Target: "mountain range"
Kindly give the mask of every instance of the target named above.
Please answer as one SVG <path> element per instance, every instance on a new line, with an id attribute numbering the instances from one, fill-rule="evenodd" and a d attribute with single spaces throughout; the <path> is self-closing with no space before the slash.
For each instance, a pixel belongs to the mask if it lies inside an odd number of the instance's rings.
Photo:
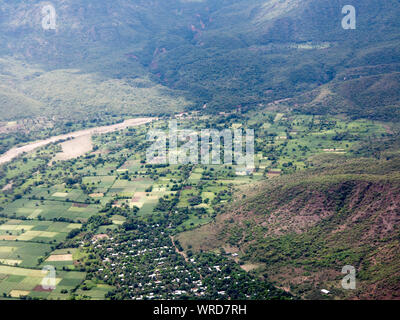
<path id="1" fill-rule="evenodd" d="M 44 110 L 58 117 L 68 108 L 86 113 L 109 112 L 132 114 L 170 112 L 186 109 L 201 108 L 206 104 L 209 112 L 229 110 L 237 106 L 250 107 L 290 98 L 298 108 L 319 113 L 346 113 L 356 117 L 368 117 L 381 119 L 387 110 L 394 111 L 399 103 L 399 20 L 400 6 L 397 0 L 361 0 L 354 4 L 356 11 L 356 30 L 342 29 L 342 9 L 348 2 L 339 0 L 232 0 L 195 0 L 143 1 L 139 0 L 95 1 L 56 0 L 51 2 L 56 12 L 56 30 L 44 30 L 42 24 L 42 8 L 50 3 L 22 1 L 0 1 L 1 86 L 0 97 L 4 109 L 16 104 L 23 106 L 10 113 L 2 111 L 2 118 L 24 117 L 25 112 L 36 115 Z M 379 100 L 379 106 L 371 105 L 374 99 Z M 393 120 L 398 120 L 398 113 L 393 111 Z M 364 93 L 360 99 L 353 92 Z"/>

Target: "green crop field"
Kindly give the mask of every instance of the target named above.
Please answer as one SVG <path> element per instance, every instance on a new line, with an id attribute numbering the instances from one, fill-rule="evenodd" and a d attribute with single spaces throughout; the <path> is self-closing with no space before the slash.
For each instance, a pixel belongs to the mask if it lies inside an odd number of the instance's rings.
<path id="1" fill-rule="evenodd" d="M 21 218 L 21 217 L 30 219 L 35 218 L 51 219 L 62 218 L 78 222 L 80 221 L 87 220 L 92 215 L 97 212 L 99 207 L 95 205 L 85 205 L 84 207 L 80 207 L 80 205 L 69 202 L 42 200 L 35 200 L 19 199 L 4 208 L 4 214 L 10 217 Z"/>
<path id="2" fill-rule="evenodd" d="M 0 260 L 2 264 L 6 265 L 26 267 L 34 266 L 38 265 L 38 260 L 46 255 L 51 252 L 52 248 L 50 244 L 41 243 L 25 241 L 15 241 L 2 240 L 0 248 Z"/>

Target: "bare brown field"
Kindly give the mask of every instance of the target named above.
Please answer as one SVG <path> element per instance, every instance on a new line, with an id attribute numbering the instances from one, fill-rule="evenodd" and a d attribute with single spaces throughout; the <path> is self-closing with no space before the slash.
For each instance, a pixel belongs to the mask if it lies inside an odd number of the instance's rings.
<path id="1" fill-rule="evenodd" d="M 275 172 L 271 171 L 267 173 L 267 177 L 270 178 L 278 177 L 281 176 L 281 172 Z"/>
<path id="2" fill-rule="evenodd" d="M 2 191 L 7 191 L 12 189 L 13 183 L 11 182 L 7 184 L 2 188 Z"/>
<path id="3" fill-rule="evenodd" d="M 14 240 L 18 237 L 17 236 L 13 235 L 0 235 L 0 240 Z"/>
<path id="4" fill-rule="evenodd" d="M 88 195 L 93 198 L 99 197 L 103 197 L 104 195 L 104 193 L 93 193 Z"/>
<path id="5" fill-rule="evenodd" d="M 62 160 L 60 161 L 73 159 L 83 155 L 88 152 L 92 150 L 93 146 L 92 142 L 91 135 L 88 134 L 62 143 L 61 142 L 62 152 L 59 153 L 52 159 L 56 161 L 60 160 Z"/>
<path id="6" fill-rule="evenodd" d="M 58 255 L 52 255 L 45 261 L 73 261 L 72 254 L 60 254 Z"/>
<path id="7" fill-rule="evenodd" d="M 51 292 L 54 290 L 50 288 L 48 289 L 43 288 L 43 286 L 42 285 L 38 285 L 34 287 L 33 291 L 40 292 Z"/>
<path id="8" fill-rule="evenodd" d="M 216 227 L 215 223 L 210 223 L 194 230 L 183 232 L 177 235 L 176 238 L 181 244 L 184 250 L 188 250 L 191 245 L 192 252 L 200 252 L 200 250 L 209 251 L 215 249 L 219 247 L 223 247 L 225 244 L 222 240 L 218 239 L 217 234 Z"/>
<path id="9" fill-rule="evenodd" d="M 110 237 L 106 234 L 96 234 L 98 235 L 94 235 L 92 238 L 92 240 L 96 241 L 98 240 L 107 239 Z"/>

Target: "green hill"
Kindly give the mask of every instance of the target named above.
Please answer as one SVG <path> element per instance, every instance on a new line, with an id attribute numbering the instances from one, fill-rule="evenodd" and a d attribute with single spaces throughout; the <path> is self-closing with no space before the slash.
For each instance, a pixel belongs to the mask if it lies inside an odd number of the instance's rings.
<path id="1" fill-rule="evenodd" d="M 314 169 L 264 182 L 250 189 L 238 193 L 249 195 L 240 199 L 223 214 L 217 217 L 216 221 L 197 230 L 181 234 L 179 239 L 185 249 L 192 245 L 192 250 L 211 250 L 222 248 L 233 251 L 239 250 L 240 262 L 246 266 L 257 267 L 256 272 L 270 279 L 277 285 L 307 299 L 324 298 L 319 291 L 324 288 L 331 291 L 330 298 L 393 299 L 400 296 L 399 280 L 400 276 L 398 266 L 400 262 L 399 246 L 400 160 L 398 156 L 390 155 L 381 160 L 363 159 L 342 160 L 336 159 L 334 165 L 321 164 Z M 341 270 L 344 265 L 351 265 L 356 268 L 357 290 L 343 290 L 340 285 L 342 277 Z"/>

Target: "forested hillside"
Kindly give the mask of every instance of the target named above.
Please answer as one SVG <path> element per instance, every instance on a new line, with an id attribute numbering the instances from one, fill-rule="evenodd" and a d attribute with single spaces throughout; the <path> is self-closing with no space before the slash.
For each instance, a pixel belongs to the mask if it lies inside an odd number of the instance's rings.
<path id="1" fill-rule="evenodd" d="M 143 113 L 181 110 L 185 108 L 202 108 L 205 103 L 209 112 L 241 106 L 251 106 L 287 98 L 298 98 L 300 94 L 318 95 L 325 84 L 333 94 L 319 99 L 301 99 L 297 107 L 320 113 L 348 113 L 356 117 L 385 118 L 384 114 L 397 108 L 399 101 L 398 93 L 399 51 L 399 2 L 392 0 L 377 1 L 365 0 L 355 2 L 357 22 L 355 30 L 344 30 L 341 25 L 343 7 L 348 2 L 340 0 L 262 0 L 147 1 L 135 0 L 100 1 L 54 0 L 53 4 L 57 14 L 57 30 L 43 30 L 41 9 L 47 2 L 12 1 L 0 1 L 1 52 L 5 66 L 0 69 L 0 74 L 3 80 L 0 90 L 2 106 L 23 105 L 29 113 L 37 114 L 41 105 L 50 106 L 54 114 L 62 114 L 65 106 L 92 112 Z M 20 69 L 16 75 L 8 66 L 16 62 L 9 58 L 17 59 Z M 23 117 L 18 110 L 14 113 L 2 113 L 2 118 Z M 21 76 L 26 68 L 39 70 Z M 395 111 L 392 118 L 399 118 Z M 355 93 L 363 93 L 361 99 Z"/>

